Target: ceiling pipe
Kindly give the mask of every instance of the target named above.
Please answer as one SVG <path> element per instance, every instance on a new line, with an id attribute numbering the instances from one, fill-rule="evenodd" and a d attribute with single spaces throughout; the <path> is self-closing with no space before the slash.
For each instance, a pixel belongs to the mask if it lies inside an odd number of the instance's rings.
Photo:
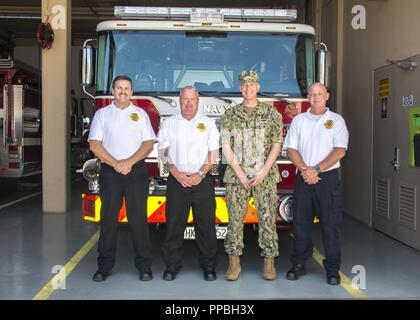
<path id="1" fill-rule="evenodd" d="M 33 20 L 40 20 L 41 18 L 41 16 L 34 16 L 16 15 L 0 15 L 0 19 L 16 19 Z"/>

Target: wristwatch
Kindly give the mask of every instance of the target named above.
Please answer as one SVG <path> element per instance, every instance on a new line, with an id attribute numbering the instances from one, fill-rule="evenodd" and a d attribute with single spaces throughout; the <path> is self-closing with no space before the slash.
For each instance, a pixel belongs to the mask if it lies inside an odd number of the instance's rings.
<path id="1" fill-rule="evenodd" d="M 206 176 L 206 174 L 200 170 L 199 169 L 198 173 L 202 178 L 203 180 Z"/>
<path id="2" fill-rule="evenodd" d="M 318 174 L 321 172 L 320 166 L 318 165 L 314 167 L 314 168 Z"/>

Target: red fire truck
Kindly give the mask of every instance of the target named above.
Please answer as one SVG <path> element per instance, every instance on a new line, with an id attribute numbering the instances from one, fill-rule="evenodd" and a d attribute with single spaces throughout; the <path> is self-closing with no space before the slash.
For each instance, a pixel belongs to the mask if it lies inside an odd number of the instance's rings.
<path id="1" fill-rule="evenodd" d="M 41 173 L 42 156 L 41 139 L 41 103 L 40 74 L 39 70 L 9 58 L 10 59 L 0 59 L 0 174 L 1 179 L 13 179 L 25 177 Z"/>
<path id="2" fill-rule="evenodd" d="M 111 84 L 114 77 L 121 74 L 130 76 L 133 81 L 133 103 L 142 108 L 148 113 L 154 129 L 157 133 L 162 120 L 180 111 L 178 95 L 180 88 L 190 84 L 200 91 L 200 112 L 212 118 L 218 126 L 225 110 L 239 104 L 242 99 L 239 89 L 238 74 L 243 70 L 256 70 L 260 75 L 261 86 L 259 99 L 277 109 L 283 117 L 285 136 L 293 116 L 308 109 L 306 97 L 308 86 L 315 81 L 325 82 L 328 66 L 326 48 L 315 53 L 314 30 L 311 26 L 292 23 L 297 17 L 296 10 L 257 9 L 175 8 L 159 7 L 115 7 L 115 14 L 118 19 L 99 23 L 97 27 L 98 38 L 86 40 L 82 50 L 82 86 L 86 93 L 90 94 L 85 88 L 94 88 L 95 109 L 99 109 L 112 102 Z M 148 223 L 165 223 L 165 192 L 168 173 L 157 157 L 156 147 L 146 160 L 150 182 L 150 186 L 147 210 Z M 279 204 L 278 226 L 289 226 L 293 219 L 291 210 L 293 186 L 296 172 L 295 167 L 283 151 L 277 162 L 283 180 L 278 185 Z M 84 164 L 83 173 L 89 184 L 89 192 L 82 195 L 82 215 L 85 220 L 99 222 L 100 203 L 98 178 L 99 164 L 95 158 Z M 216 183 L 216 221 L 220 227 L 228 222 L 224 185 L 222 180 L 225 167 L 220 153 L 219 161 L 212 170 Z M 257 224 L 256 209 L 251 197 L 245 223 Z M 126 221 L 124 204 L 119 213 L 120 222 Z M 96 40 L 96 46 L 88 45 Z M 223 237 L 223 230 L 219 236 Z"/>
<path id="3" fill-rule="evenodd" d="M 20 183 L 21 187 L 26 188 L 30 185 L 40 186 L 40 179 L 35 177 L 42 173 L 42 113 L 41 74 L 39 70 L 21 62 L 10 59 L 0 59 L 0 178 L 4 180 L 12 180 Z M 71 111 L 71 168 L 80 167 L 90 156 L 87 142 L 84 134 L 87 126 L 80 101 L 74 98 L 72 102 Z"/>

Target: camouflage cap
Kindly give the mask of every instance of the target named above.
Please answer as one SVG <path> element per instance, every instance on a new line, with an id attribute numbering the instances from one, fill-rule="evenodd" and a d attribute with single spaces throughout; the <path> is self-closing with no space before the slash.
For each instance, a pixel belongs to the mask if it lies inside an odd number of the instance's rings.
<path id="1" fill-rule="evenodd" d="M 259 76 L 257 72 L 253 70 L 245 70 L 247 71 L 242 71 L 238 77 L 241 84 L 243 83 L 250 82 L 254 82 L 258 83 L 259 81 Z"/>

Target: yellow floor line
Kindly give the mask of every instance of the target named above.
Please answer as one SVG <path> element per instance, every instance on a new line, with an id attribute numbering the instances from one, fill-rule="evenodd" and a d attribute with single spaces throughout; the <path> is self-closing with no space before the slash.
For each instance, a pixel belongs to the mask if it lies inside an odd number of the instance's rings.
<path id="1" fill-rule="evenodd" d="M 349 294 L 355 298 L 368 298 L 367 294 L 365 292 L 358 288 L 353 287 L 352 282 L 344 273 L 340 271 L 339 273 L 341 278 L 341 285 Z M 322 266 L 323 266 L 322 261 L 326 258 L 315 248 L 314 247 L 313 254 L 313 258 Z"/>
<path id="2" fill-rule="evenodd" d="M 15 204 L 23 201 L 36 196 L 42 193 L 43 192 L 38 192 L 31 194 L 16 200 L 10 202 L 2 205 L 0 205 L 0 210 Z"/>
<path id="3" fill-rule="evenodd" d="M 339 272 L 341 279 L 341 284 L 340 284 L 352 297 L 362 299 L 367 299 L 368 297 L 366 293 L 362 290 L 358 288 L 353 287 L 352 282 L 343 272 L 339 271 Z M 313 257 L 315 261 L 323 267 L 323 263 L 322 262 L 325 258 L 314 246 L 313 251 Z M 289 234 L 293 239 L 293 233 L 289 233 Z"/>
<path id="4" fill-rule="evenodd" d="M 33 297 L 33 300 L 47 300 L 54 290 L 53 284 L 58 282 L 60 280 L 64 280 L 73 270 L 77 265 L 84 257 L 93 247 L 97 242 L 99 238 L 99 231 L 97 231 L 82 247 L 65 265 L 39 292 Z"/>

